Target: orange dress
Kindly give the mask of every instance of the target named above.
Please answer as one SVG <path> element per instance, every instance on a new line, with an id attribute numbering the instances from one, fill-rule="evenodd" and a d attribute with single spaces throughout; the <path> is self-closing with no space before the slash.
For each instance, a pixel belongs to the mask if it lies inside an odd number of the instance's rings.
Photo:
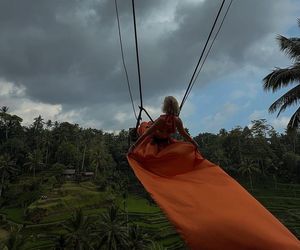
<path id="1" fill-rule="evenodd" d="M 217 165 L 203 158 L 191 143 L 177 141 L 173 139 L 164 144 L 154 143 L 152 137 L 148 135 L 127 157 L 129 163 L 138 178 L 187 244 L 193 250 L 300 250 L 300 241 L 274 216 L 236 181 Z M 142 122 L 138 131 L 141 135 L 152 123 Z M 171 119 L 166 115 L 164 119 Z"/>

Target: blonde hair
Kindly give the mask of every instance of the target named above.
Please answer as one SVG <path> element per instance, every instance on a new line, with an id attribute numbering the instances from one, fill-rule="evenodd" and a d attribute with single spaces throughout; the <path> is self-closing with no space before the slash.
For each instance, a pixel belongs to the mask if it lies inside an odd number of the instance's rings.
<path id="1" fill-rule="evenodd" d="M 178 116 L 179 114 L 179 106 L 178 102 L 175 97 L 171 96 L 166 96 L 164 100 L 162 110 L 164 113 Z"/>

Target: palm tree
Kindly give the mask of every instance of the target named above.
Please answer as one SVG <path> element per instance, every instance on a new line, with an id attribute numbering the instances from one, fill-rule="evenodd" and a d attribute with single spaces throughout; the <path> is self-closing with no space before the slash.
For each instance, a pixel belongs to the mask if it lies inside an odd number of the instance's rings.
<path id="1" fill-rule="evenodd" d="M 129 227 L 128 240 L 128 249 L 138 250 L 142 250 L 147 248 L 149 245 L 154 243 L 151 239 L 149 235 L 141 230 L 138 225 L 134 224 Z"/>
<path id="2" fill-rule="evenodd" d="M 39 233 L 34 235 L 34 236 L 32 235 L 36 241 L 48 241 L 53 243 L 53 248 L 50 249 L 57 250 L 63 250 L 67 248 L 68 247 L 65 235 L 61 234 L 57 235 L 57 233 L 54 233 L 47 232 L 43 233 Z"/>
<path id="3" fill-rule="evenodd" d="M 29 153 L 27 159 L 28 157 L 28 160 L 25 164 L 24 162 L 24 166 L 28 166 L 30 171 L 33 171 L 33 175 L 35 178 L 36 169 L 40 167 L 44 166 L 42 154 L 40 150 L 38 149 L 36 150 L 34 150 L 33 153 Z"/>
<path id="4" fill-rule="evenodd" d="M 45 132 L 45 136 L 44 140 L 46 148 L 45 164 L 47 167 L 48 163 L 49 149 L 50 146 L 51 134 L 50 130 L 53 125 L 51 120 L 48 120 L 46 123 L 47 130 Z"/>
<path id="5" fill-rule="evenodd" d="M 40 146 L 41 138 L 43 130 L 44 123 L 44 119 L 43 119 L 40 114 L 38 117 L 34 118 L 34 121 L 32 125 L 33 130 L 34 134 L 34 138 L 36 143 L 36 148 L 39 148 Z"/>
<path id="6" fill-rule="evenodd" d="M 2 106 L 0 110 L 0 112 L 7 113 L 7 112 L 9 108 L 6 106 Z"/>
<path id="7" fill-rule="evenodd" d="M 84 249 L 84 247 L 91 249 L 90 243 L 89 240 L 90 235 L 89 235 L 92 223 L 91 219 L 88 217 L 83 215 L 83 213 L 81 209 L 77 209 L 72 215 L 72 217 L 64 223 L 62 224 L 63 228 L 67 230 L 67 234 L 65 235 L 66 243 L 73 246 L 75 250 L 79 250 Z"/>
<path id="8" fill-rule="evenodd" d="M 277 116 L 288 107 L 292 105 L 296 105 L 300 98 L 300 38 L 287 38 L 283 36 L 279 35 L 277 38 L 279 42 L 282 51 L 286 52 L 287 55 L 292 59 L 293 63 L 290 67 L 284 68 L 277 68 L 275 69 L 263 79 L 264 83 L 264 89 L 268 91 L 269 90 L 276 91 L 283 87 L 290 85 L 296 85 L 273 103 L 269 108 L 269 112 L 273 113 L 279 109 Z M 300 106 L 289 120 L 288 127 L 290 129 L 294 129 L 300 127 Z M 298 19 L 298 25 L 300 28 L 300 19 Z"/>
<path id="9" fill-rule="evenodd" d="M 40 114 L 38 117 L 34 118 L 34 120 L 33 127 L 35 131 L 41 131 L 43 129 L 44 121 L 44 120 L 41 116 Z"/>
<path id="10" fill-rule="evenodd" d="M 8 126 L 10 118 L 11 117 L 7 112 L 9 108 L 6 106 L 2 106 L 0 109 L 0 115 L 1 121 L 2 119 L 5 127 L 5 137 L 7 141 L 8 139 Z"/>
<path id="11" fill-rule="evenodd" d="M 10 229 L 10 233 L 9 237 L 5 240 L 3 249 L 6 250 L 16 250 L 23 249 L 25 243 L 25 239 L 24 238 L 21 234 L 20 232 L 22 228 L 23 227 L 11 227 Z"/>
<path id="12" fill-rule="evenodd" d="M 253 187 L 252 174 L 256 172 L 257 173 L 261 173 L 261 169 L 260 171 L 258 164 L 254 161 L 250 161 L 246 160 L 247 163 L 246 164 L 244 163 L 241 164 L 238 170 L 240 172 L 244 175 L 248 175 L 249 176 L 250 186 L 252 191 L 253 191 Z"/>
<path id="13" fill-rule="evenodd" d="M 63 235 L 61 235 L 56 239 L 55 250 L 63 250 L 67 248 L 67 241 L 65 236 Z"/>
<path id="14" fill-rule="evenodd" d="M 101 215 L 100 221 L 95 231 L 97 234 L 98 232 L 99 243 L 96 249 L 104 249 L 108 250 L 125 249 L 128 244 L 128 237 L 126 227 L 126 223 L 123 219 L 119 214 L 119 208 L 113 204 L 106 212 Z"/>
<path id="15" fill-rule="evenodd" d="M 98 175 L 99 167 L 101 167 L 103 161 L 103 157 L 102 150 L 99 145 L 92 153 L 93 160 L 92 158 L 92 163 L 95 167 L 95 174 L 94 178 L 96 179 Z"/>
<path id="16" fill-rule="evenodd" d="M 157 242 L 153 242 L 148 248 L 145 249 L 152 250 L 164 250 L 165 249 L 161 244 Z"/>
<path id="17" fill-rule="evenodd" d="M 8 154 L 2 154 L 4 155 L 0 155 L 0 171 L 1 175 L 0 192 L 0 197 L 2 196 L 5 179 L 11 175 L 12 175 L 18 171 L 19 170 L 15 168 L 16 164 L 17 163 L 13 160 L 11 158 Z"/>

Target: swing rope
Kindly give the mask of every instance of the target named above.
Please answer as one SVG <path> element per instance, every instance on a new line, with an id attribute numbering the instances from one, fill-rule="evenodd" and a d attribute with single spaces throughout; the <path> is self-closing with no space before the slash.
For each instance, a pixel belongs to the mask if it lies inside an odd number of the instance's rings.
<path id="1" fill-rule="evenodd" d="M 139 113 L 137 116 L 134 105 L 129 79 L 124 57 L 124 53 L 123 49 L 121 32 L 120 28 L 120 24 L 118 11 L 117 0 L 115 0 L 115 3 L 117 19 L 121 52 L 123 65 L 126 76 L 127 84 L 134 114 L 137 121 L 136 126 L 136 130 L 140 123 L 141 119 L 142 111 L 144 111 L 150 120 L 153 122 L 153 120 L 149 114 L 143 106 L 143 100 L 142 85 L 140 65 L 138 44 L 138 40 L 136 24 L 135 2 L 136 1 L 132 0 L 132 10 L 134 30 L 135 45 L 136 59 L 138 75 L 139 97 L 140 98 Z M 180 105 L 180 111 L 185 103 L 202 69 L 207 58 L 218 35 L 220 31 L 232 4 L 233 0 L 230 0 L 230 2 L 218 28 L 209 47 L 206 53 L 206 49 L 211 39 L 213 33 L 218 22 L 219 18 L 224 6 L 226 0 L 223 0 L 220 6 L 208 36 L 205 44 L 203 48 L 199 59 L 194 70 L 191 78 Z"/>
<path id="2" fill-rule="evenodd" d="M 227 7 L 225 14 L 222 19 L 221 23 L 218 28 L 217 32 L 216 32 L 208 50 L 202 63 L 194 79 L 193 78 L 193 82 L 191 86 L 192 87 L 190 87 L 181 107 L 181 109 L 184 104 L 191 91 L 191 90 L 195 83 L 198 77 L 209 54 L 216 39 L 220 31 L 228 13 L 233 1 L 234 0 L 230 0 L 230 2 L 228 6 Z"/>
<path id="3" fill-rule="evenodd" d="M 180 110 L 181 110 L 183 105 L 186 100 L 187 96 L 188 93 L 198 68 L 203 56 L 209 41 L 218 19 L 224 5 L 225 1 L 226 0 L 223 0 L 221 5 L 219 9 L 216 17 L 215 18 L 214 22 L 207 39 L 203 49 L 202 50 L 200 57 L 197 63 L 191 78 L 185 93 L 180 105 Z"/>
<path id="4" fill-rule="evenodd" d="M 134 103 L 132 94 L 131 87 L 128 75 L 128 73 L 124 57 L 124 54 L 123 45 L 121 31 L 119 18 L 119 14 L 117 0 L 115 0 L 115 7 L 117 22 L 118 31 L 120 47 L 121 51 L 121 54 L 123 66 L 126 78 L 127 84 L 128 89 L 134 115 L 137 121 L 138 118 L 136 112 Z"/>
<path id="5" fill-rule="evenodd" d="M 136 21 L 135 6 L 135 2 L 136 1 L 132 0 L 132 9 L 133 17 L 134 31 L 135 43 L 136 57 L 138 74 L 139 88 L 140 105 L 140 109 L 136 125 L 136 129 L 137 129 L 140 123 L 141 119 L 141 117 L 143 109 L 143 100 L 142 89 L 142 85 L 140 69 L 140 63 L 139 56 L 138 43 L 137 34 Z"/>

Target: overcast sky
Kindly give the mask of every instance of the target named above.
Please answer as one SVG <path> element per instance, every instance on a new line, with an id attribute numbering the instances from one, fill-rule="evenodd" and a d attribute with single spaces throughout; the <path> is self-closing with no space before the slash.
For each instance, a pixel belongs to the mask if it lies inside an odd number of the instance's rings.
<path id="1" fill-rule="evenodd" d="M 116 131 L 134 126 L 135 122 L 129 98 L 125 75 L 122 66 L 114 2 L 113 0 L 43 0 L 0 0 L 0 106 L 9 106 L 9 111 L 22 117 L 25 125 L 31 123 L 40 114 L 44 119 L 73 122 L 85 127 L 101 128 L 108 131 Z M 286 67 L 291 63 L 286 55 L 280 51 L 275 37 L 279 34 L 287 36 L 300 36 L 297 21 L 300 11 L 300 2 L 296 0 L 234 0 L 220 33 L 188 100 L 181 113 L 182 119 L 193 135 L 203 132 L 217 132 L 222 128 L 230 129 L 238 125 L 243 126 L 249 125 L 253 119 L 266 118 L 277 130 L 283 131 L 294 108 L 290 109 L 277 118 L 275 114 L 268 114 L 267 110 L 269 106 L 283 91 L 279 93 L 263 92 L 262 79 L 275 67 Z M 136 10 L 144 104 L 155 118 L 159 113 L 164 95 L 175 95 L 180 101 L 186 88 L 222 0 L 138 0 L 136 4 Z M 131 6 L 131 0 L 118 0 L 125 56 L 136 105 L 138 105 L 138 91 Z"/>

